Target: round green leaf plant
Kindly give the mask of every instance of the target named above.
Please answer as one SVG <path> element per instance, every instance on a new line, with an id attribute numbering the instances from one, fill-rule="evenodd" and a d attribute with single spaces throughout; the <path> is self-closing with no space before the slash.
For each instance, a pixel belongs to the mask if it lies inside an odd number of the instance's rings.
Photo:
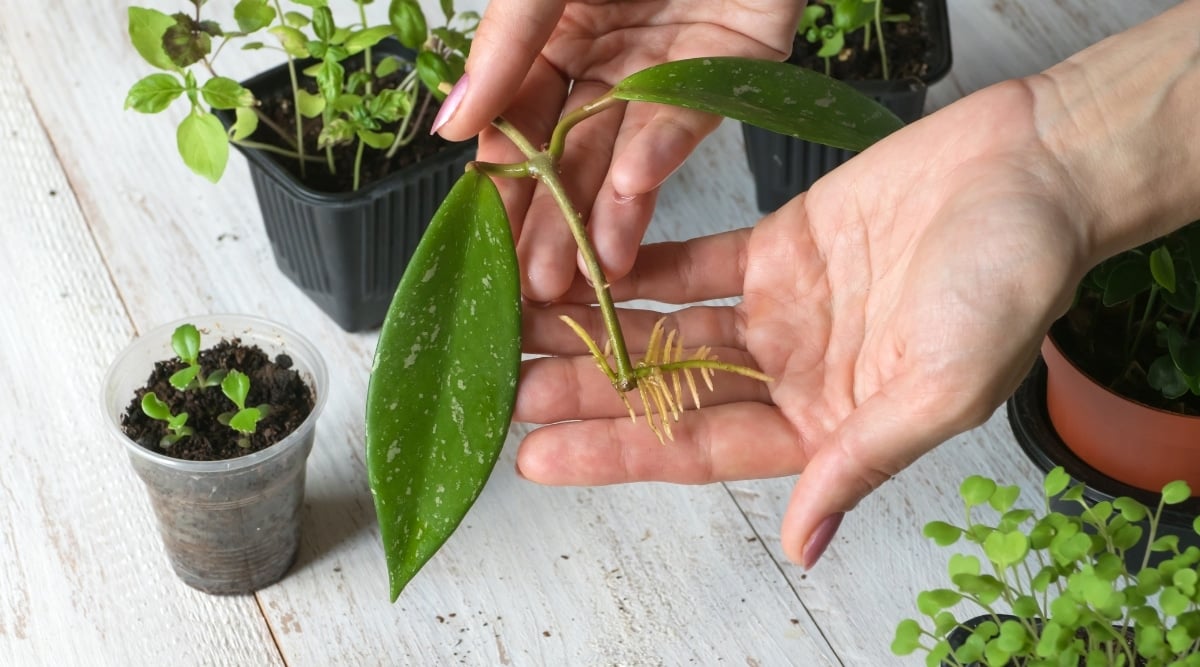
<path id="1" fill-rule="evenodd" d="M 1019 487 L 1003 487 L 979 475 L 966 478 L 959 489 L 965 508 L 962 526 L 938 520 L 926 524 L 923 533 L 941 547 L 965 541 L 974 545 L 973 553 L 955 553 L 948 562 L 949 586 L 922 591 L 915 602 L 924 619 L 906 619 L 897 626 L 891 650 L 899 656 L 924 651 L 928 665 L 1097 667 L 1101 666 L 1200 667 L 1200 547 L 1180 548 L 1177 535 L 1158 536 L 1164 507 L 1185 502 L 1192 492 L 1183 481 L 1164 486 L 1158 506 L 1153 510 L 1128 496 L 1093 504 L 1084 501 L 1082 485 L 1073 484 L 1063 468 L 1055 468 L 1044 478 L 1042 512 L 1015 507 Z M 1069 515 L 1050 510 L 1051 498 L 1079 504 L 1081 513 Z M 1127 565 L 1127 552 L 1143 547 L 1141 562 L 1132 569 Z M 950 635 L 957 632 L 962 641 L 952 647 Z M 1199 516 L 1191 527 L 1200 535 Z M 965 603 L 974 609 L 956 614 Z M 1162 557 L 1157 565 L 1151 565 L 1152 556 Z"/>
<path id="2" fill-rule="evenodd" d="M 637 413 L 625 395 L 637 391 L 648 427 L 664 442 L 672 438 L 671 425 L 684 412 L 687 395 L 699 405 L 698 379 L 712 389 L 713 373 L 725 370 L 770 382 L 760 371 L 719 361 L 706 346 L 687 351 L 677 331 L 666 331 L 661 320 L 652 331 L 643 358 L 631 359 L 612 297 L 578 210 L 566 193 L 560 173 L 568 133 L 579 124 L 624 102 L 668 104 L 722 115 L 807 140 L 858 151 L 901 126 L 901 121 L 883 107 L 846 85 L 815 72 L 780 63 L 732 58 L 700 58 L 655 66 L 629 76 L 604 95 L 561 117 L 546 146 L 537 147 L 503 117 L 493 123 L 525 157 L 513 164 L 472 163 L 436 213 L 403 276 L 380 333 L 367 398 L 367 466 L 388 565 L 393 600 L 455 530 L 483 488 L 505 441 L 514 405 L 520 360 L 521 311 L 518 269 L 509 221 L 493 178 L 535 178 L 552 194 L 572 234 L 596 292 L 597 309 L 607 337 L 602 347 L 571 319 L 563 319 L 583 340 L 635 421 Z"/>

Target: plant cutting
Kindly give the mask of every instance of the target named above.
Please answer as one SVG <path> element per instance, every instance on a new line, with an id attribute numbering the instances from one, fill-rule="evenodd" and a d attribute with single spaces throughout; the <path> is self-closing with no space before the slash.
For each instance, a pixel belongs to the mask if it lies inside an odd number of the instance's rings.
<path id="1" fill-rule="evenodd" d="M 1193 387 L 1200 388 L 1200 336 L 1195 327 L 1200 305 L 1200 224 L 1194 223 L 1161 238 L 1118 255 L 1091 269 L 1080 284 L 1073 306 L 1052 327 L 1042 346 L 1042 360 L 1009 401 L 1009 418 L 1019 444 L 1042 469 L 1063 465 L 1074 478 L 1086 485 L 1088 497 L 1096 502 L 1122 495 L 1151 495 L 1169 480 L 1180 479 L 1197 488 L 1200 483 L 1200 399 Z M 1167 528 L 1187 543 L 1199 543 L 1186 527 L 1168 517 Z"/>
<path id="2" fill-rule="evenodd" d="M 431 27 L 416 0 L 390 0 L 386 22 L 370 23 L 365 7 L 371 0 L 294 0 L 239 0 L 223 23 L 212 16 L 207 2 L 194 0 L 174 15 L 144 7 L 129 7 L 130 41 L 147 62 L 159 70 L 132 85 L 125 107 L 156 114 L 177 103 L 187 108 L 175 134 L 182 161 L 196 173 L 215 183 L 225 172 L 231 143 L 248 159 L 263 218 L 280 269 L 345 329 L 358 330 L 378 325 L 415 243 L 450 184 L 473 153 L 473 145 L 453 146 L 427 132 L 442 98 L 437 84 L 460 77 L 479 16 L 472 12 L 456 13 L 450 0 L 441 2 L 444 24 Z M 277 50 L 285 63 L 241 83 L 221 74 L 224 60 L 241 51 Z"/>
<path id="3" fill-rule="evenodd" d="M 664 443 L 671 439 L 671 424 L 685 410 L 687 398 L 699 404 L 698 380 L 711 388 L 716 374 L 731 372 L 770 382 L 757 370 L 722 362 L 707 347 L 687 348 L 676 331 L 666 331 L 661 322 L 638 348 L 647 350 L 639 360 L 632 357 L 611 295 L 578 210 L 566 193 L 559 171 L 570 129 L 619 104 L 651 102 L 698 109 L 858 151 L 901 126 L 901 121 L 880 105 L 822 74 L 778 63 L 732 58 L 702 58 L 663 64 L 628 76 L 607 93 L 561 118 L 545 147 L 537 147 L 503 117 L 493 124 L 520 150 L 526 160 L 511 164 L 472 163 L 437 212 L 397 290 L 380 335 L 368 392 L 367 419 L 367 466 L 387 558 L 393 599 L 457 527 L 485 484 L 506 437 L 514 403 L 521 352 L 519 278 L 511 228 L 493 178 L 536 178 L 552 193 L 575 240 L 596 294 L 598 317 L 604 322 L 605 340 L 600 345 L 577 322 L 564 320 L 581 338 L 636 422 L 639 409 L 646 424 Z"/>
<path id="4" fill-rule="evenodd" d="M 808 3 L 801 15 L 788 64 L 819 71 L 845 82 L 886 106 L 907 124 L 922 116 L 927 87 L 947 75 L 952 62 L 946 0 L 818 0 Z M 801 140 L 743 123 L 748 163 L 755 182 L 757 207 L 762 211 L 772 211 L 809 188 L 817 179 L 854 155 L 855 151 Z"/>
<path id="5" fill-rule="evenodd" d="M 1200 665 L 1200 547 L 1180 547 L 1178 538 L 1157 533 L 1164 510 L 1187 501 L 1192 491 L 1180 480 L 1165 485 L 1154 508 L 1128 497 L 1092 504 L 1061 467 L 1045 475 L 1041 511 L 1016 507 L 1020 487 L 1000 485 L 979 475 L 966 478 L 959 489 L 965 508 L 962 525 L 932 520 L 923 533 L 941 547 L 965 541 L 974 545 L 978 553 L 955 553 L 948 562 L 949 587 L 924 591 L 916 598 L 923 620 L 906 619 L 897 626 L 892 648 L 897 655 L 926 652 L 928 665 L 981 665 L 1132 666 Z M 982 614 L 961 622 L 954 612 L 962 602 L 976 607 Z M 1052 500 L 1078 505 L 1078 513 L 1064 514 L 1051 510 Z M 1134 567 L 1128 567 L 1127 552 L 1140 546 L 1144 555 Z M 1200 535 L 1200 517 L 1194 516 L 1191 531 Z M 1163 555 L 1157 565 L 1151 563 L 1151 553 Z"/>
<path id="6" fill-rule="evenodd" d="M 241 315 L 210 315 L 160 327 L 133 341 L 112 364 L 103 383 L 103 405 L 107 423 L 130 457 L 132 465 L 145 484 L 171 564 L 184 583 L 209 593 L 250 593 L 279 579 L 291 564 L 297 549 L 306 460 L 313 444 L 316 420 L 325 401 L 327 375 L 321 356 L 302 336 L 277 324 Z M 201 332 L 220 341 L 201 349 Z"/>

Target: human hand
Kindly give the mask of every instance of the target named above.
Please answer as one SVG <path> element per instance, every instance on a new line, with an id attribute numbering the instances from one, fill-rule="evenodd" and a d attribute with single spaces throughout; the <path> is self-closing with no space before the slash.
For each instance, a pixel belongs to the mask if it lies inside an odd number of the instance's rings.
<path id="1" fill-rule="evenodd" d="M 449 140 L 462 140 L 481 132 L 477 159 L 487 162 L 517 162 L 525 158 L 488 124 L 502 114 L 537 145 L 545 143 L 561 114 L 601 95 L 627 75 L 654 64 L 692 57 L 726 55 L 782 60 L 790 51 L 801 4 L 790 0 L 590 0 L 493 0 L 486 9 L 466 66 L 466 74 L 448 98 L 434 128 Z M 571 131 L 562 163 L 569 195 L 585 215 L 602 267 L 612 280 L 629 272 L 654 208 L 658 187 L 719 122 L 717 117 L 674 107 L 642 104 L 610 110 Z M 551 301 L 564 295 L 576 274 L 576 246 L 549 193 L 528 179 L 500 180 L 498 184 L 513 222 L 525 296 L 536 301 Z"/>
<path id="2" fill-rule="evenodd" d="M 742 294 L 742 302 L 732 307 L 688 307 L 669 316 L 689 346 L 712 345 L 722 360 L 758 368 L 775 379 L 767 385 L 733 375 L 717 375 L 715 392 L 674 425 L 675 441 L 663 447 L 644 423 L 631 423 L 620 400 L 572 332 L 552 319 L 568 313 L 599 340 L 603 331 L 585 289 L 572 290 L 563 304 L 527 311 L 524 330 L 527 352 L 555 355 L 526 362 L 519 388 L 515 420 L 554 424 L 531 431 L 518 452 L 518 470 L 530 480 L 548 484 L 603 484 L 647 480 L 696 483 L 800 474 L 780 533 L 786 556 L 810 568 L 830 541 L 844 512 L 924 453 L 955 434 L 981 423 L 1010 395 L 1033 362 L 1040 341 L 1053 320 L 1067 308 L 1075 285 L 1090 261 L 1079 202 L 1036 133 L 1031 89 L 1015 81 L 984 90 L 888 137 L 814 185 L 812 189 L 752 228 L 682 243 L 646 246 L 628 278 L 613 285 L 615 299 L 647 298 L 675 304 Z M 623 311 L 626 341 L 644 341 L 659 312 Z"/>

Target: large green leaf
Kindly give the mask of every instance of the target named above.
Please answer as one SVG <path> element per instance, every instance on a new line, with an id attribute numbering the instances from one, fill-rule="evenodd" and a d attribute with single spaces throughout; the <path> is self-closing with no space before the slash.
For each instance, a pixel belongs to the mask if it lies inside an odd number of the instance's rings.
<path id="1" fill-rule="evenodd" d="M 676 105 L 722 115 L 776 132 L 835 147 L 859 151 L 903 126 L 903 122 L 882 105 L 844 83 L 805 68 L 778 62 L 712 57 L 669 62 L 640 71 L 619 82 L 614 91 L 616 98 Z"/>
<path id="2" fill-rule="evenodd" d="M 502 200 L 490 178 L 472 170 L 459 180 L 435 215 L 406 270 L 381 330 L 368 390 L 366 423 L 367 467 L 388 565 L 392 600 L 450 536 L 481 492 L 505 441 L 514 403 L 520 360 L 520 291 L 514 244 Z"/>

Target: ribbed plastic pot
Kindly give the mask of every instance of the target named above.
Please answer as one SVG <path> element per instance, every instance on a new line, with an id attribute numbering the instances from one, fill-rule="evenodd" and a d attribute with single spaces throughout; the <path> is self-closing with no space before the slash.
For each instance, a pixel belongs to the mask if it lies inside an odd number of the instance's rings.
<path id="1" fill-rule="evenodd" d="M 242 315 L 207 315 L 189 318 L 158 327 L 133 340 L 110 366 L 102 385 L 101 405 L 106 424 L 128 455 L 135 471 L 144 482 L 168 559 L 176 575 L 189 586 L 212 594 L 247 594 L 281 580 L 293 562 L 298 549 L 307 457 L 313 447 L 316 423 L 324 405 L 329 388 L 326 365 L 316 348 L 297 332 L 269 321 Z M 174 329 L 185 322 L 193 323 L 207 340 L 237 337 L 246 345 L 257 345 L 272 357 L 286 353 L 315 394 L 314 409 L 295 431 L 268 448 L 234 459 L 206 462 L 179 460 L 146 448 L 126 436 L 120 426 L 121 417 L 140 386 L 144 386 L 156 362 L 174 357 L 169 340 Z"/>
<path id="2" fill-rule="evenodd" d="M 757 207 L 763 212 L 773 211 L 806 190 L 822 176 L 854 156 L 856 152 L 812 143 L 742 123 L 742 128 L 748 164 L 754 180 Z M 929 68 L 921 79 L 845 81 L 850 85 L 884 105 L 907 124 L 922 117 L 928 86 L 942 79 L 951 70 L 952 58 L 950 31 L 946 0 L 913 0 L 913 12 L 921 15 L 931 34 L 931 45 L 924 58 Z"/>
<path id="3" fill-rule="evenodd" d="M 447 145 L 441 152 L 353 192 L 327 194 L 307 187 L 265 151 L 237 146 L 248 162 L 262 217 L 278 268 L 341 327 L 349 332 L 371 329 L 381 325 L 403 272 L 431 218 L 476 151 L 475 140 Z M 291 85 L 287 66 L 279 66 L 241 83 L 261 98 Z M 385 40 L 374 51 L 413 56 L 397 43 Z M 224 113 L 223 120 L 231 123 L 231 115 Z"/>

